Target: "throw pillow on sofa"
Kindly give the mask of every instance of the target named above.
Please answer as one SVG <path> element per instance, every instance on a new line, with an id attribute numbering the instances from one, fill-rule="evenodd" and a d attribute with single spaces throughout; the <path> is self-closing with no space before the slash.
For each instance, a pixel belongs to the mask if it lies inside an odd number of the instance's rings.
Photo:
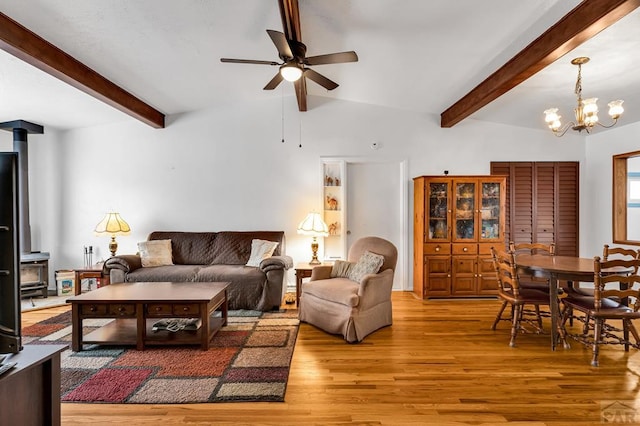
<path id="1" fill-rule="evenodd" d="M 377 273 L 384 262 L 384 257 L 381 255 L 373 253 L 369 251 L 365 251 L 362 255 L 358 261 L 351 269 L 349 273 L 349 279 L 356 282 L 361 283 L 364 276 L 368 274 L 373 274 Z"/>
<path id="2" fill-rule="evenodd" d="M 172 256 L 171 240 L 152 240 L 138 243 L 138 250 L 140 254 L 142 267 L 153 267 L 158 266 L 173 265 Z"/>
<path id="3" fill-rule="evenodd" d="M 252 240 L 250 257 L 246 265 L 247 266 L 257 267 L 260 265 L 261 261 L 269 257 L 271 257 L 276 248 L 279 243 L 271 241 L 256 239 Z"/>

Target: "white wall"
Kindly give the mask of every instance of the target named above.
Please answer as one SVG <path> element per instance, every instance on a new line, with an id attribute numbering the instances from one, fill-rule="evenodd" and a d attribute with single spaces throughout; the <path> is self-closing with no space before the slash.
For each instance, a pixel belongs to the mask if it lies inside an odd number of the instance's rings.
<path id="1" fill-rule="evenodd" d="M 584 243 L 581 247 L 581 255 L 589 257 L 601 254 L 603 245 L 612 241 L 612 155 L 640 150 L 640 143 L 638 136 L 640 129 L 640 123 L 635 123 L 609 130 L 605 132 L 592 134 L 587 138 L 586 147 L 586 174 L 582 186 L 582 192 L 588 191 L 590 196 L 582 200 L 582 209 L 585 214 L 588 226 L 585 233 L 581 234 L 581 239 Z"/>
<path id="2" fill-rule="evenodd" d="M 37 228 L 38 242 L 33 246 L 52 253 L 52 269 L 81 267 L 83 245 L 96 246 L 95 260 L 108 257 L 108 239 L 93 236 L 93 229 L 107 211 L 117 209 L 132 227 L 132 235 L 118 238 L 120 253 L 136 252 L 136 244 L 154 230 L 216 231 L 223 230 L 285 230 L 287 239 L 287 253 L 299 262 L 309 257 L 309 239 L 296 234 L 296 226 L 310 209 L 320 209 L 319 156 L 348 156 L 408 160 L 410 178 L 421 175 L 442 174 L 445 169 L 452 174 L 489 174 L 491 161 L 584 161 L 584 138 L 569 135 L 559 140 L 542 127 L 540 131 L 467 120 L 450 129 L 439 128 L 439 117 L 345 101 L 335 101 L 312 97 L 309 101 L 310 112 L 298 113 L 294 98 L 285 98 L 285 143 L 281 142 L 282 132 L 281 100 L 255 102 L 249 105 L 231 105 L 224 109 L 202 110 L 168 117 L 166 129 L 154 129 L 133 120 L 116 124 L 72 130 L 30 145 L 31 167 L 32 227 Z M 413 186 L 411 178 L 407 183 L 409 190 L 408 223 L 413 224 Z M 374 151 L 369 147 L 373 141 L 383 144 L 381 149 Z M 410 225 L 408 257 L 412 256 Z M 406 280 L 412 282 L 410 269 Z M 581 201 L 588 197 L 582 192 Z"/>

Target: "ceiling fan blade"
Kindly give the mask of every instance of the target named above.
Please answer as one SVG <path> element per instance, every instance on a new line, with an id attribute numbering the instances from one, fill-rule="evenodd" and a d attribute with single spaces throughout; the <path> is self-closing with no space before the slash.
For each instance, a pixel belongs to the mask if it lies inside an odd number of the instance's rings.
<path id="1" fill-rule="evenodd" d="M 303 75 L 302 77 L 294 82 L 294 86 L 299 107 L 299 111 L 307 111 L 307 99 L 306 80 Z"/>
<path id="2" fill-rule="evenodd" d="M 281 32 L 273 30 L 267 30 L 270 37 L 277 49 L 280 57 L 284 60 L 288 59 L 292 59 L 294 56 L 285 35 Z"/>
<path id="3" fill-rule="evenodd" d="M 310 79 L 323 87 L 328 90 L 332 90 L 338 87 L 339 85 L 333 81 L 327 78 L 311 69 L 307 68 L 304 72 L 304 76 Z"/>
<path id="4" fill-rule="evenodd" d="M 272 90 L 276 88 L 283 80 L 283 78 L 280 72 L 277 72 L 275 76 L 272 79 L 263 89 L 264 90 Z"/>
<path id="5" fill-rule="evenodd" d="M 280 63 L 273 61 L 251 60 L 241 59 L 221 58 L 220 60 L 221 62 L 230 63 L 254 64 L 269 65 L 281 65 Z"/>
<path id="6" fill-rule="evenodd" d="M 304 64 L 311 65 L 316 65 L 331 64 L 353 62 L 358 62 L 358 57 L 355 51 L 349 51 L 347 52 L 342 52 L 308 57 L 304 60 Z"/>

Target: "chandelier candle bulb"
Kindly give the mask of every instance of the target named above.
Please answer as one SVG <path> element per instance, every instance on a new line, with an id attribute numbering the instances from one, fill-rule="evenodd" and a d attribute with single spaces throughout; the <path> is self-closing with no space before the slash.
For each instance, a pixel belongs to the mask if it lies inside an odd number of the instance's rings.
<path id="1" fill-rule="evenodd" d="M 609 110 L 608 114 L 614 119 L 616 119 L 620 117 L 624 111 L 622 104 L 625 101 L 621 100 L 616 100 L 608 103 L 609 109 Z"/>

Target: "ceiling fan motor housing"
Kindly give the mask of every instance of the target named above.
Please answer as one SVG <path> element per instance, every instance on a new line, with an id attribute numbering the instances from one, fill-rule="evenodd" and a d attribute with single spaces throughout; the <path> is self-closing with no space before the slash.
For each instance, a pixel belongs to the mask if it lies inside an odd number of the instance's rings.
<path id="1" fill-rule="evenodd" d="M 306 45 L 301 42 L 294 40 L 287 40 L 291 50 L 295 58 L 285 58 L 281 57 L 282 60 L 286 62 L 288 60 L 295 59 L 299 63 L 303 63 L 306 55 L 306 49 L 307 51 Z"/>

